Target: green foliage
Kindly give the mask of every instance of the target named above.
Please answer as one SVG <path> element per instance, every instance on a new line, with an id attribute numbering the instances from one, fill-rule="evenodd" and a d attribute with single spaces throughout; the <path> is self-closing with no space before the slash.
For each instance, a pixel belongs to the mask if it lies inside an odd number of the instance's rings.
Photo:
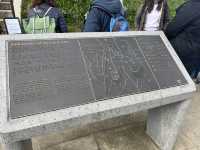
<path id="1" fill-rule="evenodd" d="M 30 8 L 31 0 L 23 0 L 22 2 L 22 6 L 21 11 L 22 9 L 21 13 L 23 13 L 21 15 L 23 18 L 27 16 L 28 9 Z"/>
<path id="2" fill-rule="evenodd" d="M 127 13 L 127 18 L 129 22 L 131 28 L 134 29 L 135 23 L 134 24 L 135 20 L 135 16 L 137 12 L 137 11 L 140 7 L 142 4 L 142 0 L 124 0 L 124 5 L 127 10 L 126 9 Z"/>
<path id="3" fill-rule="evenodd" d="M 89 8 L 90 4 L 90 0 L 58 0 L 57 2 L 57 6 L 60 8 L 62 8 L 62 11 L 67 21 L 68 27 L 69 27 L 69 31 L 81 31 L 79 30 L 83 27 L 83 23 L 85 15 Z"/>
<path id="4" fill-rule="evenodd" d="M 169 1 L 170 11 L 172 17 L 175 16 L 176 13 L 176 9 L 187 0 L 167 0 Z"/>
<path id="5" fill-rule="evenodd" d="M 92 0 L 57 0 L 57 7 L 59 7 L 63 13 L 66 19 L 68 25 L 69 31 L 73 32 L 76 31 L 81 31 L 81 29 L 83 26 L 84 19 L 84 15 L 86 14 L 89 9 L 91 1 Z M 124 0 L 124 4 L 127 9 L 128 19 L 129 22 L 132 29 L 134 29 L 134 23 L 135 17 L 137 10 L 143 2 L 142 0 Z M 172 17 L 173 15 L 174 17 L 176 8 L 186 0 L 167 0 L 169 1 L 170 10 Z M 26 17 L 27 11 L 30 5 L 30 1 L 32 0 L 23 0 L 22 11 L 22 17 Z"/>

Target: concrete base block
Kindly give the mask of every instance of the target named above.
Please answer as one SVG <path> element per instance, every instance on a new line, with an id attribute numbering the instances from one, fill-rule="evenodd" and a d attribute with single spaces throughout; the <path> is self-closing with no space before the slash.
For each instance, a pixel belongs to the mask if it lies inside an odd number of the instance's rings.
<path id="1" fill-rule="evenodd" d="M 32 145 L 32 141 L 30 140 L 24 140 L 26 141 L 21 141 L 9 144 L 6 144 L 2 145 L 3 150 L 33 150 Z"/>
<path id="2" fill-rule="evenodd" d="M 140 112 L 136 114 L 125 115 L 127 116 L 122 116 L 106 120 L 97 122 L 95 123 L 86 125 L 79 128 L 70 128 L 65 130 L 60 133 L 54 133 L 47 135 L 34 138 L 33 139 L 33 145 L 34 150 L 47 150 L 48 147 L 52 147 L 54 145 L 58 145 L 61 143 L 65 143 L 81 137 L 84 137 L 97 132 L 101 132 L 102 131 L 120 127 L 123 126 L 129 125 L 130 124 L 134 124 L 138 125 L 140 121 L 142 121 L 146 119 L 146 112 Z"/>
<path id="3" fill-rule="evenodd" d="M 185 101 L 183 101 L 176 103 L 172 104 L 157 108 L 149 110 L 148 114 L 147 125 L 147 133 L 160 148 L 162 150 L 172 150 L 174 145 L 176 141 L 176 138 L 178 134 L 179 129 L 184 118 L 184 115 L 190 103 L 189 99 Z"/>

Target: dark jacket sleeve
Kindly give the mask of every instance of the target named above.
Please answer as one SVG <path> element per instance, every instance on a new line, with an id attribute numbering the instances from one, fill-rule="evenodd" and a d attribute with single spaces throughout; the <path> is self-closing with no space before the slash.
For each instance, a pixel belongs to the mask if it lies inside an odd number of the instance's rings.
<path id="1" fill-rule="evenodd" d="M 168 4 L 166 2 L 166 6 L 164 8 L 164 16 L 163 29 L 164 31 L 166 29 L 168 24 L 169 24 L 170 20 L 170 12 Z"/>
<path id="2" fill-rule="evenodd" d="M 57 26 L 58 32 L 65 33 L 68 31 L 67 24 L 65 19 L 61 12 L 59 10 L 59 15 L 57 19 Z"/>
<path id="3" fill-rule="evenodd" d="M 144 13 L 143 10 L 144 12 L 143 7 L 145 6 L 140 6 L 140 7 L 136 13 L 135 22 L 135 27 L 137 31 L 140 29 L 141 24 L 140 24 L 142 17 L 142 13 Z"/>
<path id="4" fill-rule="evenodd" d="M 165 32 L 167 36 L 169 39 L 172 38 L 176 37 L 179 33 L 183 31 L 185 27 L 187 27 L 188 24 L 193 20 L 196 15 L 195 12 L 194 14 L 192 9 L 191 11 L 191 6 L 189 6 L 186 4 L 184 4 L 184 5 L 177 9 L 176 17 L 172 20 L 167 27 L 166 31 Z"/>

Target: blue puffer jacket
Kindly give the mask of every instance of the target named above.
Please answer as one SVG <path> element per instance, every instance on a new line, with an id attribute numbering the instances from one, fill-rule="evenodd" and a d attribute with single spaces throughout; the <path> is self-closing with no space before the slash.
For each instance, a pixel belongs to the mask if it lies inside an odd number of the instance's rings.
<path id="1" fill-rule="evenodd" d="M 67 32 L 67 26 L 64 16 L 62 14 L 57 8 L 53 7 L 49 13 L 47 15 L 50 17 L 55 19 L 56 21 L 56 32 L 59 33 L 63 33 Z M 38 15 L 42 17 L 46 13 L 50 6 L 48 4 L 44 3 L 36 7 L 37 13 Z M 29 10 L 28 14 L 28 18 L 33 17 L 36 15 L 35 10 L 34 12 L 33 8 Z"/>
<path id="2" fill-rule="evenodd" d="M 85 22 L 84 32 L 109 32 L 110 26 L 111 14 L 122 14 L 123 12 L 123 8 L 121 3 L 120 0 L 94 0 L 92 4 L 93 7 L 91 9 L 87 17 L 86 24 Z"/>
<path id="3" fill-rule="evenodd" d="M 122 5 L 120 1 L 121 0 L 94 0 L 93 2 L 93 6 L 100 6 L 101 8 L 106 10 L 106 11 L 111 13 L 112 14 L 117 14 L 121 13 L 122 9 Z"/>

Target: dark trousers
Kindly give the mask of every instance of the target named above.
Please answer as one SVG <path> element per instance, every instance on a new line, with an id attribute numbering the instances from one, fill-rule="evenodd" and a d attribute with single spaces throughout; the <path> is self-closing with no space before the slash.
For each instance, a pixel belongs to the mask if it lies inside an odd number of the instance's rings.
<path id="1" fill-rule="evenodd" d="M 200 58 L 190 57 L 189 58 L 185 58 L 185 61 L 182 62 L 184 63 L 187 70 L 192 78 L 197 78 L 198 74 L 200 71 Z"/>
<path id="2" fill-rule="evenodd" d="M 84 32 L 109 32 L 111 16 L 109 14 L 102 10 L 98 8 L 95 8 L 95 7 L 91 9 L 87 17 L 87 19 L 85 23 Z"/>

